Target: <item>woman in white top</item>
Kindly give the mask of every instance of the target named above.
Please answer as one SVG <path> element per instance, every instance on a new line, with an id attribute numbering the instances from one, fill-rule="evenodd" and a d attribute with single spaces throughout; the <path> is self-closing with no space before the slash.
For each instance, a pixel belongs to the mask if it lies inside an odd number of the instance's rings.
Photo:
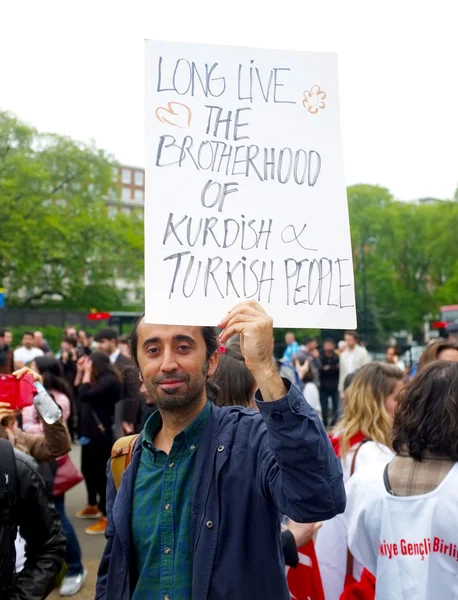
<path id="1" fill-rule="evenodd" d="M 385 464 L 394 456 L 391 447 L 392 423 L 398 395 L 403 385 L 403 374 L 397 366 L 374 362 L 362 367 L 355 376 L 345 395 L 343 415 L 333 431 L 331 438 L 336 453 L 341 459 L 345 484 L 353 473 L 365 465 Z M 347 538 L 347 510 L 345 513 L 325 522 L 317 537 L 316 549 L 326 600 L 338 600 L 344 589 L 347 570 L 348 543 Z M 351 574 L 356 581 L 360 580 L 363 569 L 362 565 L 358 560 L 354 560 Z"/>
<path id="2" fill-rule="evenodd" d="M 318 387 L 314 382 L 314 375 L 309 360 L 306 360 L 302 366 L 298 359 L 295 362 L 295 367 L 298 373 L 299 378 L 304 385 L 303 393 L 306 400 L 318 414 L 322 419 L 322 411 Z"/>
<path id="3" fill-rule="evenodd" d="M 423 368 L 401 394 L 393 431 L 393 446 L 397 454 L 389 464 L 363 468 L 349 483 L 347 509 L 350 551 L 376 578 L 376 598 L 383 600 L 428 600 L 437 598 L 445 600 L 458 598 L 458 363 L 436 361 Z"/>

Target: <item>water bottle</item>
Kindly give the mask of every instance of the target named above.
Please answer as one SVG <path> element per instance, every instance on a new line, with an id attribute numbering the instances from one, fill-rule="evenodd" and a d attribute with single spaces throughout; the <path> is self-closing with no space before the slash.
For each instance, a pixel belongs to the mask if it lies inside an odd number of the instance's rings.
<path id="1" fill-rule="evenodd" d="M 35 382 L 35 386 L 38 392 L 35 396 L 33 402 L 36 409 L 45 422 L 50 425 L 56 423 L 62 416 L 62 412 L 60 408 L 52 398 L 41 383 Z"/>

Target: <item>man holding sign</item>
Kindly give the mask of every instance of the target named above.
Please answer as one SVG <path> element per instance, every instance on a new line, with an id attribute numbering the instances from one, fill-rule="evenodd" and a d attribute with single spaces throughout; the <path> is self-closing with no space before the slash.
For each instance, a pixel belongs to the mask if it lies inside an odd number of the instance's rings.
<path id="1" fill-rule="evenodd" d="M 111 477 L 108 486 L 108 541 L 100 568 L 96 596 L 97 600 L 150 600 L 261 599 L 284 600 L 288 598 L 280 536 L 281 514 L 287 515 L 298 522 L 317 522 L 331 518 L 345 509 L 345 496 L 341 468 L 319 418 L 298 390 L 280 377 L 271 354 L 273 338 L 272 320 L 256 301 L 237 304 L 218 325 L 222 330 L 218 341 L 216 330 L 209 327 L 150 325 L 141 320 L 131 336 L 132 354 L 138 363 L 144 385 L 159 410 L 151 416 L 135 446 L 132 458 L 117 494 Z M 219 342 L 224 343 L 234 334 L 240 334 L 245 360 L 259 387 L 256 398 L 260 413 L 237 407 L 219 408 L 209 401 L 206 384 L 217 368 Z"/>

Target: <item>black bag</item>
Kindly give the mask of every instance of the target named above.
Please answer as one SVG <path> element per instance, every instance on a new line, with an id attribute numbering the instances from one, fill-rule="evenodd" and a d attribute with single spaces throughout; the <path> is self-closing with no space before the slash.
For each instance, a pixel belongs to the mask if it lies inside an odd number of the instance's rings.
<path id="1" fill-rule="evenodd" d="M 15 551 L 14 547 L 16 534 L 16 531 L 13 514 L 13 507 L 16 502 L 18 490 L 18 480 L 16 462 L 13 446 L 9 441 L 0 438 L 0 596 L 2 597 L 5 592 L 14 585 L 15 573 Z"/>

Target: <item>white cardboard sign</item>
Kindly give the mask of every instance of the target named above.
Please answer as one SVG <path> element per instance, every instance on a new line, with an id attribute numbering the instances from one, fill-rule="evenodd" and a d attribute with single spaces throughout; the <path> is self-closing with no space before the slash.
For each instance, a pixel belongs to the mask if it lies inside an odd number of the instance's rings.
<path id="1" fill-rule="evenodd" d="M 146 41 L 146 162 L 145 267 L 146 321 L 156 324 L 216 325 L 233 305 L 246 299 L 257 299 L 274 319 L 275 327 L 355 328 L 356 322 L 351 244 L 340 134 L 336 55 L 330 54 Z"/>

